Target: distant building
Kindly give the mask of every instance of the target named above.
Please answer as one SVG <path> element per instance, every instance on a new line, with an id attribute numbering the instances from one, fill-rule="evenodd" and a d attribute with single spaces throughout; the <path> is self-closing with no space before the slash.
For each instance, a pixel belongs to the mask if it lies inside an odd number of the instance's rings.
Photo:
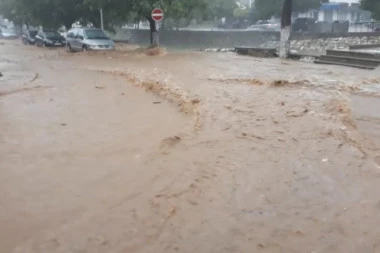
<path id="1" fill-rule="evenodd" d="M 304 13 L 300 13 L 296 16 L 303 17 L 314 18 L 321 22 L 348 21 L 351 23 L 354 23 L 364 21 L 371 21 L 371 14 L 369 11 L 365 11 L 360 8 L 360 0 L 343 0 L 345 1 L 334 0 L 334 2 L 326 3 L 322 3 L 319 9 L 313 10 Z"/>
<path id="2" fill-rule="evenodd" d="M 346 0 L 343 2 L 336 2 L 326 3 L 322 4 L 318 12 L 318 21 L 325 21 L 329 22 L 338 21 L 348 21 L 352 23 L 363 21 L 369 21 L 371 18 L 371 13 L 367 11 L 362 10 L 360 7 L 360 3 L 356 0 Z M 348 4 L 346 1 L 351 1 Z"/>

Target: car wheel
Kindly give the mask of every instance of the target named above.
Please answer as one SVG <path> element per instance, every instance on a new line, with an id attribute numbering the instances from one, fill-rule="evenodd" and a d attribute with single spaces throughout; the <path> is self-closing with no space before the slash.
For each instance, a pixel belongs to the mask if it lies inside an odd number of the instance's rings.
<path id="1" fill-rule="evenodd" d="M 83 46 L 82 48 L 82 52 L 84 52 L 88 51 L 88 50 L 87 46 Z"/>
<path id="2" fill-rule="evenodd" d="M 67 52 L 71 52 L 69 53 L 73 52 L 73 50 L 70 44 L 68 42 L 66 48 L 67 48 Z"/>
<path id="3" fill-rule="evenodd" d="M 47 46 L 45 42 L 42 42 L 42 47 L 44 48 L 48 47 Z"/>

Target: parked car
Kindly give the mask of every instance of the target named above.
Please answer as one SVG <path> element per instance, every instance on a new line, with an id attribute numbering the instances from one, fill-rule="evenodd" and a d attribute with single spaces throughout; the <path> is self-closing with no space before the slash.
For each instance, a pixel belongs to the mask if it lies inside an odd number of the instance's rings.
<path id="1" fill-rule="evenodd" d="M 64 47 L 66 43 L 65 39 L 57 32 L 55 31 L 39 31 L 35 38 L 35 44 L 39 47 Z"/>
<path id="2" fill-rule="evenodd" d="M 260 20 L 256 22 L 257 23 L 247 28 L 247 30 L 252 31 L 278 31 L 280 28 L 280 23 L 274 20 Z"/>
<path id="3" fill-rule="evenodd" d="M 316 19 L 312 18 L 297 18 L 293 20 L 292 25 L 292 31 L 297 32 L 304 32 L 312 30 L 313 26 L 315 26 L 317 21 Z"/>
<path id="4" fill-rule="evenodd" d="M 67 43 L 67 47 L 68 51 L 72 52 L 76 51 L 99 50 L 113 50 L 115 47 L 114 43 L 101 29 L 91 28 L 74 28 L 69 30 L 66 37 Z"/>
<path id="5" fill-rule="evenodd" d="M 36 40 L 36 36 L 38 33 L 38 31 L 32 30 L 28 30 L 24 32 L 22 36 L 22 40 L 23 44 L 28 45 L 34 45 Z"/>
<path id="6" fill-rule="evenodd" d="M 18 36 L 16 31 L 14 30 L 16 29 L 7 28 L 3 28 L 1 29 L 1 33 L 0 37 L 6 39 L 17 39 Z"/>

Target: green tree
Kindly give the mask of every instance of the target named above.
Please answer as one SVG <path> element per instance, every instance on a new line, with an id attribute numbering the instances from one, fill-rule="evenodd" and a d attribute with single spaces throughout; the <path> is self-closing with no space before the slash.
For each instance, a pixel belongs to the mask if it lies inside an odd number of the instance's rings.
<path id="1" fill-rule="evenodd" d="M 378 0 L 361 0 L 361 7 L 365 10 L 367 10 L 371 12 L 374 19 L 379 20 L 380 20 L 380 1 Z"/>
<path id="2" fill-rule="evenodd" d="M 234 14 L 235 9 L 238 7 L 235 0 L 208 0 L 207 3 L 207 8 L 208 6 L 207 13 L 208 20 L 209 19 L 219 18 L 218 19 L 225 17 L 232 17 Z"/>
<path id="3" fill-rule="evenodd" d="M 40 25 L 51 28 L 56 28 L 61 25 L 66 25 L 68 28 L 82 14 L 85 8 L 81 2 L 77 0 L 33 0 L 35 1 L 27 0 L 0 0 L 0 10 L 2 15 L 16 23 L 21 24 L 23 23 L 28 24 Z"/>
<path id="4" fill-rule="evenodd" d="M 279 15 L 281 11 L 282 1 L 284 0 L 256 0 L 255 3 L 255 7 L 254 14 L 257 19 L 268 19 L 275 15 Z"/>
<path id="5" fill-rule="evenodd" d="M 75 21 L 79 21 L 84 24 L 91 23 L 98 27 L 100 24 L 100 15 L 99 11 L 102 7 L 105 21 L 105 27 L 111 29 L 116 25 L 123 23 L 131 16 L 136 21 L 145 19 L 149 21 L 151 34 L 151 43 L 153 39 L 152 33 L 156 32 L 156 25 L 154 21 L 151 17 L 152 10 L 156 7 L 162 8 L 165 13 L 165 17 L 177 20 L 184 18 L 189 20 L 197 14 L 205 12 L 208 8 L 208 4 L 212 4 L 219 12 L 229 10 L 230 6 L 225 4 L 235 0 L 32 0 L 0 0 L 0 12 L 7 18 L 18 23 L 31 23 L 51 28 L 57 28 L 64 24 L 68 29 Z M 232 13 L 234 8 L 230 8 Z"/>
<path id="6" fill-rule="evenodd" d="M 25 23 L 28 24 L 34 21 L 35 21 L 33 16 L 30 11 L 30 6 L 31 8 L 30 2 L 29 4 L 23 0 L 1 0 L 0 3 L 0 13 L 6 18 L 13 21 L 13 22 L 17 24 L 21 24 Z"/>
<path id="7" fill-rule="evenodd" d="M 235 17 L 248 17 L 250 13 L 250 9 L 246 8 L 247 9 L 237 8 L 233 11 L 235 12 L 233 13 Z"/>
<path id="8" fill-rule="evenodd" d="M 168 19 L 173 20 L 178 28 L 179 22 L 180 21 L 186 21 L 187 24 L 193 19 L 199 16 L 202 16 L 207 8 L 207 3 L 203 0 L 175 0 L 173 1 L 166 1 L 164 6 L 163 7 L 164 12 L 167 20 Z"/>
<path id="9" fill-rule="evenodd" d="M 110 30 L 116 25 L 118 25 L 126 21 L 130 15 L 133 1 L 131 0 L 83 0 L 84 10 L 81 10 L 82 18 L 82 22 L 87 23 L 91 23 L 98 27 L 100 26 L 100 9 L 103 9 L 104 23 L 106 29 Z"/>

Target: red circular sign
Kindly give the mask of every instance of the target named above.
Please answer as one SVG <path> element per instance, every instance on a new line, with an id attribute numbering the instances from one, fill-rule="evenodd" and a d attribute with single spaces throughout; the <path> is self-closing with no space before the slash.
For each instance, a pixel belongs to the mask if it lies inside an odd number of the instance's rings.
<path id="1" fill-rule="evenodd" d="M 152 11 L 151 15 L 152 19 L 157 22 L 158 22 L 162 21 L 164 17 L 164 13 L 162 9 L 158 8 L 156 8 Z"/>

